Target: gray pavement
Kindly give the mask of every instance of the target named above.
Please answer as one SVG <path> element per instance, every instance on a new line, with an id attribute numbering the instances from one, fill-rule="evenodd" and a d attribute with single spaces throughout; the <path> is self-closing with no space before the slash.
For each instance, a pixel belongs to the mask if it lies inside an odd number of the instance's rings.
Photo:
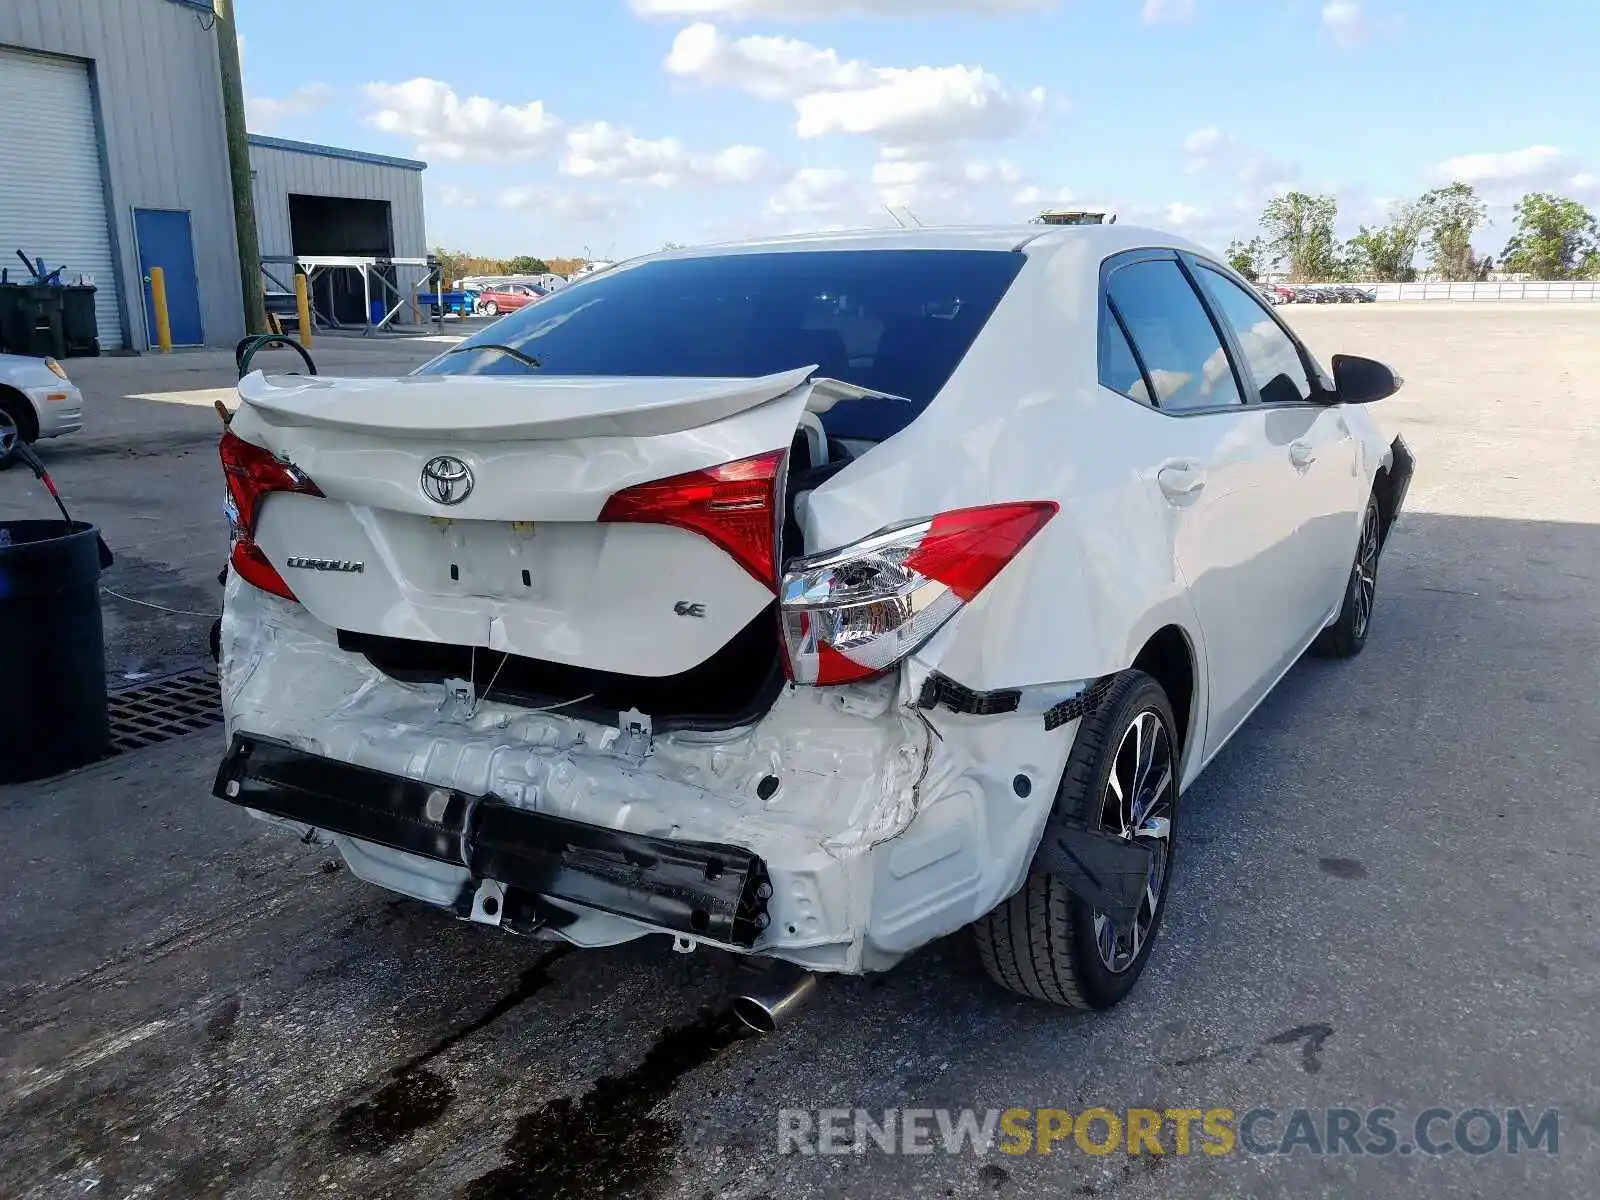
<path id="1" fill-rule="evenodd" d="M 356 882 L 327 853 L 284 838 L 206 796 L 221 741 L 201 734 L 42 785 L 0 789 L 0 1196 L 660 1197 L 666 1200 L 905 1196 L 1588 1197 L 1597 1176 L 1600 854 L 1600 580 L 1600 310 L 1361 308 L 1286 309 L 1319 352 L 1369 352 L 1393 361 L 1409 384 L 1388 406 L 1420 458 L 1407 516 L 1385 561 L 1373 639 L 1357 661 L 1300 664 L 1185 798 L 1173 905 L 1144 981 L 1114 1013 L 1076 1018 L 1011 997 L 986 982 L 964 937 L 946 939 L 884 977 L 831 981 L 788 1031 L 764 1040 L 733 1039 L 716 1016 L 733 964 L 717 954 L 673 955 L 663 941 L 570 955 L 459 923 Z M 1277 1140 L 1292 1109 L 1394 1107 L 1403 1143 L 1424 1108 L 1560 1110 L 1559 1154 L 1219 1155 L 1086 1155 L 1068 1140 L 1050 1155 L 778 1155 L 779 1108 L 1270 1108 L 1283 1115 L 1256 1139 Z M 48 453 L 64 492 L 108 530 L 130 595 L 209 612 L 222 541 L 209 412 L 186 403 L 101 397 L 107 424 Z M 189 652 L 203 626 L 129 616 L 111 644 L 144 669 Z M 131 384 L 147 362 L 91 364 L 108 390 L 131 395 L 217 386 L 214 365 L 181 379 Z M 28 491 L 15 476 L 0 479 L 0 507 Z"/>

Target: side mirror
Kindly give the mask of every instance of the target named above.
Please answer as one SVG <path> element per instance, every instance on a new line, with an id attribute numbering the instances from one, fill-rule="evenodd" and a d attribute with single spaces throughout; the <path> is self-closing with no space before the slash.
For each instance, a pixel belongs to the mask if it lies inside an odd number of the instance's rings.
<path id="1" fill-rule="evenodd" d="M 1403 379 L 1387 365 L 1379 361 L 1359 356 L 1335 354 L 1331 360 L 1338 403 L 1363 404 L 1382 400 L 1395 394 L 1403 385 Z"/>

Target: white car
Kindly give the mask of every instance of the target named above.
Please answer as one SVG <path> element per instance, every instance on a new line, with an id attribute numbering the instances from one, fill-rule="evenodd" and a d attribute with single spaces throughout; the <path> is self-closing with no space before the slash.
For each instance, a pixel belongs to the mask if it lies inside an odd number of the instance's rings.
<path id="1" fill-rule="evenodd" d="M 1103 1009 L 1127 994 L 1148 958 L 1170 881 L 1182 793 L 1304 651 L 1353 656 L 1367 640 L 1380 554 L 1411 480 L 1412 457 L 1363 407 L 1399 388 L 1393 371 L 1369 359 L 1336 356 L 1329 376 L 1248 284 L 1199 247 L 1145 228 L 1038 227 L 835 234 L 654 255 L 570 286 L 399 379 L 245 378 L 222 450 L 234 531 L 220 646 L 229 743 L 216 794 L 337 846 L 356 876 L 487 924 L 597 947 L 664 932 L 685 952 L 703 943 L 820 972 L 877 972 L 932 940 L 970 925 L 991 975 L 1014 991 L 1061 1004 Z"/>
<path id="2" fill-rule="evenodd" d="M 82 428 L 82 396 L 60 363 L 52 358 L 41 358 L 0 353 L 0 424 L 14 427 L 23 441 L 29 443 L 74 432 Z"/>

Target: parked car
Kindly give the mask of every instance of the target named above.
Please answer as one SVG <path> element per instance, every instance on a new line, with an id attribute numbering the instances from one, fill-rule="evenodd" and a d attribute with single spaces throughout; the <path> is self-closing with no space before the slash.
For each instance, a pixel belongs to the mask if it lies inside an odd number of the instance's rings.
<path id="1" fill-rule="evenodd" d="M 71 381 L 64 367 L 54 358 L 41 358 L 0 353 L 0 421 L 15 427 L 22 440 L 29 443 L 78 431 L 82 425 L 82 395 Z"/>
<path id="2" fill-rule="evenodd" d="M 1331 375 L 1247 283 L 1205 250 L 1172 235 L 1121 225 L 954 232 L 923 228 L 731 246 L 635 260 L 514 314 L 398 380 L 246 376 L 221 448 L 233 533 L 219 656 L 229 742 L 216 794 L 341 852 L 355 876 L 489 926 L 594 947 L 656 934 L 789 964 L 735 1001 L 746 1021 L 765 1029 L 823 973 L 879 972 L 932 940 L 970 926 L 983 966 L 1005 988 L 1055 1004 L 1103 1010 L 1134 987 L 1161 924 L 1188 817 L 1181 796 L 1302 653 L 1353 657 L 1369 640 L 1380 557 L 1403 506 L 1414 460 L 1372 410 L 1402 382 L 1379 361 L 1335 355 Z"/>
<path id="3" fill-rule="evenodd" d="M 1283 285 L 1271 285 L 1270 290 L 1272 294 L 1274 303 L 1280 304 L 1293 303 L 1297 299 L 1296 290 Z"/>
<path id="4" fill-rule="evenodd" d="M 505 312 L 515 311 L 543 297 L 545 293 L 532 285 L 511 283 L 491 286 L 480 292 L 476 301 L 476 311 L 480 314 L 493 317 Z"/>

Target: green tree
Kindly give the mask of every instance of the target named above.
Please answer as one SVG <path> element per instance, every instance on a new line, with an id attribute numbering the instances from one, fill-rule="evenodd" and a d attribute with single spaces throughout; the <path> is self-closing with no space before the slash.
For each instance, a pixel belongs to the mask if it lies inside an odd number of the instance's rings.
<path id="1" fill-rule="evenodd" d="M 507 273 L 515 275 L 540 275 L 548 273 L 550 269 L 546 261 L 541 258 L 529 256 L 518 256 L 511 259 L 507 264 Z"/>
<path id="2" fill-rule="evenodd" d="M 1290 280 L 1297 282 L 1316 282 L 1330 279 L 1342 274 L 1340 249 L 1334 231 L 1337 214 L 1337 202 L 1334 196 L 1313 196 L 1299 192 L 1289 192 L 1270 201 L 1262 212 L 1261 223 L 1267 253 L 1276 261 L 1287 261 Z"/>
<path id="3" fill-rule="evenodd" d="M 1502 270 L 1545 280 L 1561 280 L 1589 274 L 1600 254 L 1600 226 L 1593 215 L 1578 201 L 1548 193 L 1529 193 L 1514 206 L 1515 230 L 1502 255 Z"/>
<path id="4" fill-rule="evenodd" d="M 1228 263 L 1243 276 L 1252 283 L 1260 282 L 1262 276 L 1270 270 L 1272 265 L 1271 256 L 1262 238 L 1258 236 L 1246 243 L 1238 239 L 1231 242 L 1227 249 L 1226 255 Z"/>
<path id="5" fill-rule="evenodd" d="M 1423 238 L 1426 214 L 1419 203 L 1400 203 L 1392 209 L 1388 223 L 1378 228 L 1363 226 L 1347 245 L 1347 255 L 1352 275 L 1361 279 L 1391 282 L 1409 282 L 1416 278 L 1415 258 Z"/>
<path id="6" fill-rule="evenodd" d="M 1485 278 L 1489 260 L 1475 256 L 1471 243 L 1476 232 L 1488 224 L 1487 207 L 1471 185 L 1458 181 L 1446 187 L 1432 190 L 1421 197 L 1417 205 L 1422 214 L 1430 269 L 1442 279 L 1452 281 L 1472 281 Z"/>

